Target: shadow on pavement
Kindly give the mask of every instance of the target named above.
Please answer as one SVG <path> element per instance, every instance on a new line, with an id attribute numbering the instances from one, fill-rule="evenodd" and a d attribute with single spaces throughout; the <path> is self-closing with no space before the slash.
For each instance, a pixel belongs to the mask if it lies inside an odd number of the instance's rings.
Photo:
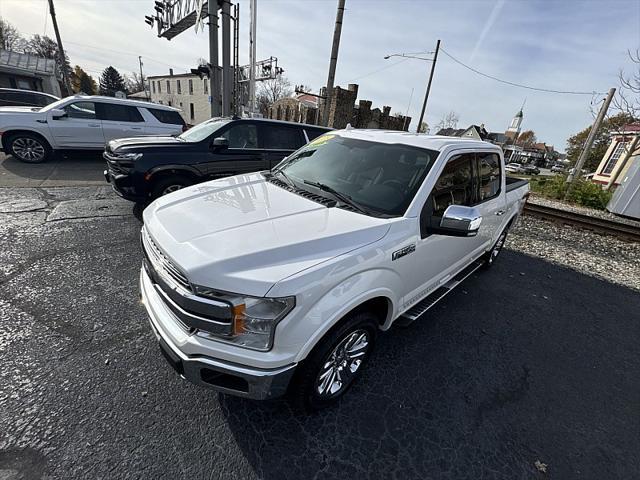
<path id="1" fill-rule="evenodd" d="M 48 182 L 49 186 L 60 185 L 71 185 L 105 183 L 103 175 L 105 164 L 100 152 L 90 151 L 57 152 L 49 161 L 39 164 L 30 164 L 22 162 L 10 155 L 0 155 L 0 180 L 3 186 L 33 186 L 41 182 Z"/>
<path id="2" fill-rule="evenodd" d="M 293 414 L 285 402 L 258 403 L 220 394 L 221 410 L 242 453 L 260 478 L 272 479 L 329 478 L 545 478 L 535 465 L 536 460 L 548 465 L 548 478 L 632 478 L 640 469 L 640 461 L 637 455 L 640 393 L 640 325 L 638 321 L 640 295 L 633 291 L 518 253 L 507 251 L 491 271 L 475 274 L 419 322 L 405 329 L 395 328 L 383 335 L 363 377 L 337 406 L 307 417 Z"/>

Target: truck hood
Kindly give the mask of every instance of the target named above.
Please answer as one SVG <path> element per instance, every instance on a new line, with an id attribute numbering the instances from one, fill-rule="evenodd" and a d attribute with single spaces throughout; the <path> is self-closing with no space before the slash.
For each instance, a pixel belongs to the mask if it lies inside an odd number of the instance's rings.
<path id="1" fill-rule="evenodd" d="M 121 138 L 112 140 L 107 143 L 112 152 L 119 148 L 127 147 L 150 146 L 165 146 L 169 144 L 180 144 L 185 143 L 172 136 L 139 136 L 141 137 Z"/>
<path id="2" fill-rule="evenodd" d="M 189 187 L 156 200 L 144 212 L 144 222 L 148 231 L 159 247 L 186 275 L 191 282 L 224 291 L 264 297 L 271 287 L 280 280 L 325 261 L 381 239 L 389 230 L 389 220 L 376 218 L 334 207 L 329 208 L 267 182 L 260 173 L 230 177 Z"/>

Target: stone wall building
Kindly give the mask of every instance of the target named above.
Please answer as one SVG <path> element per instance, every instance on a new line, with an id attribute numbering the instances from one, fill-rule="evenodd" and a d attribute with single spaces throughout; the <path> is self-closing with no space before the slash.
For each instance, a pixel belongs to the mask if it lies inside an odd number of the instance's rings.
<path id="1" fill-rule="evenodd" d="M 407 131 L 412 117 L 391 116 L 391 107 L 384 106 L 382 110 L 378 108 L 371 109 L 372 102 L 367 100 L 361 100 L 356 104 L 358 85 L 350 84 L 346 90 L 340 87 L 334 87 L 331 103 L 327 106 L 322 98 L 316 103 L 311 101 L 304 95 L 280 99 L 270 106 L 267 114 L 267 118 L 318 125 L 323 117 L 324 108 L 328 108 L 328 126 L 339 129 L 344 128 L 349 124 L 355 128 L 402 130 Z M 324 87 L 321 92 L 321 97 L 326 96 Z"/>
<path id="2" fill-rule="evenodd" d="M 170 69 L 169 75 L 149 76 L 147 79 L 151 102 L 167 105 L 181 109 L 181 114 L 187 124 L 194 125 L 211 118 L 211 109 L 209 101 L 209 80 L 192 74 L 174 74 L 172 69 Z"/>

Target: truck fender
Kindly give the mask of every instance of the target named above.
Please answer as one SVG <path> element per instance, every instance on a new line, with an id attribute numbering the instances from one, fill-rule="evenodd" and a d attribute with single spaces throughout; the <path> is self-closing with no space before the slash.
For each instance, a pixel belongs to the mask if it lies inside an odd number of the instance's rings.
<path id="1" fill-rule="evenodd" d="M 305 330 L 315 327 L 314 332 L 303 345 L 296 358 L 296 362 L 303 360 L 332 327 L 336 325 L 342 318 L 357 307 L 369 300 L 380 297 L 385 298 L 388 303 L 387 315 L 380 325 L 383 329 L 388 328 L 391 322 L 396 315 L 400 302 L 397 292 L 402 292 L 402 281 L 396 273 L 387 269 L 375 269 L 362 272 L 347 278 L 335 286 L 318 300 L 308 311 L 304 317 L 303 323 Z"/>
<path id="2" fill-rule="evenodd" d="M 147 172 L 147 175 L 150 177 L 158 173 L 166 171 L 170 171 L 183 172 L 199 177 L 201 176 L 200 172 L 197 169 L 190 165 L 180 164 L 169 164 L 165 165 L 154 167 Z"/>

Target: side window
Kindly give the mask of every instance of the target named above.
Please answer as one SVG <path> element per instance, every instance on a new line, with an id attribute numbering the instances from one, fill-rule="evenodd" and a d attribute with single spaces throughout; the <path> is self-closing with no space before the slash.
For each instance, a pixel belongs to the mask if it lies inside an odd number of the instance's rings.
<path id="1" fill-rule="evenodd" d="M 477 153 L 480 182 L 479 201 L 483 201 L 491 199 L 499 194 L 501 185 L 500 157 L 494 153 Z"/>
<path id="2" fill-rule="evenodd" d="M 156 119 L 162 123 L 169 124 L 180 125 L 184 125 L 185 123 L 181 116 L 178 112 L 174 111 L 165 110 L 150 108 L 146 108 Z"/>
<path id="3" fill-rule="evenodd" d="M 253 124 L 238 124 L 233 126 L 222 135 L 225 138 L 229 141 L 229 148 L 242 149 L 258 148 L 257 126 Z"/>
<path id="4" fill-rule="evenodd" d="M 98 118 L 105 120 L 125 122 L 142 122 L 144 121 L 140 113 L 136 107 L 125 105 L 105 103 L 98 103 L 97 106 Z"/>
<path id="5" fill-rule="evenodd" d="M 473 184 L 473 169 L 472 164 L 474 160 L 474 154 L 465 154 L 454 157 L 448 162 L 433 188 L 430 199 L 433 207 L 432 215 L 436 217 L 442 217 L 447 207 L 451 205 L 463 205 L 470 206 L 474 204 L 475 198 Z"/>
<path id="6" fill-rule="evenodd" d="M 262 128 L 263 132 L 263 144 L 265 149 L 290 150 L 296 150 L 304 144 L 303 135 L 302 131 L 298 128 L 287 127 L 285 126 L 265 124 Z"/>
<path id="7" fill-rule="evenodd" d="M 95 103 L 91 102 L 74 102 L 63 108 L 66 113 L 69 118 L 91 119 L 96 119 L 96 108 Z"/>

